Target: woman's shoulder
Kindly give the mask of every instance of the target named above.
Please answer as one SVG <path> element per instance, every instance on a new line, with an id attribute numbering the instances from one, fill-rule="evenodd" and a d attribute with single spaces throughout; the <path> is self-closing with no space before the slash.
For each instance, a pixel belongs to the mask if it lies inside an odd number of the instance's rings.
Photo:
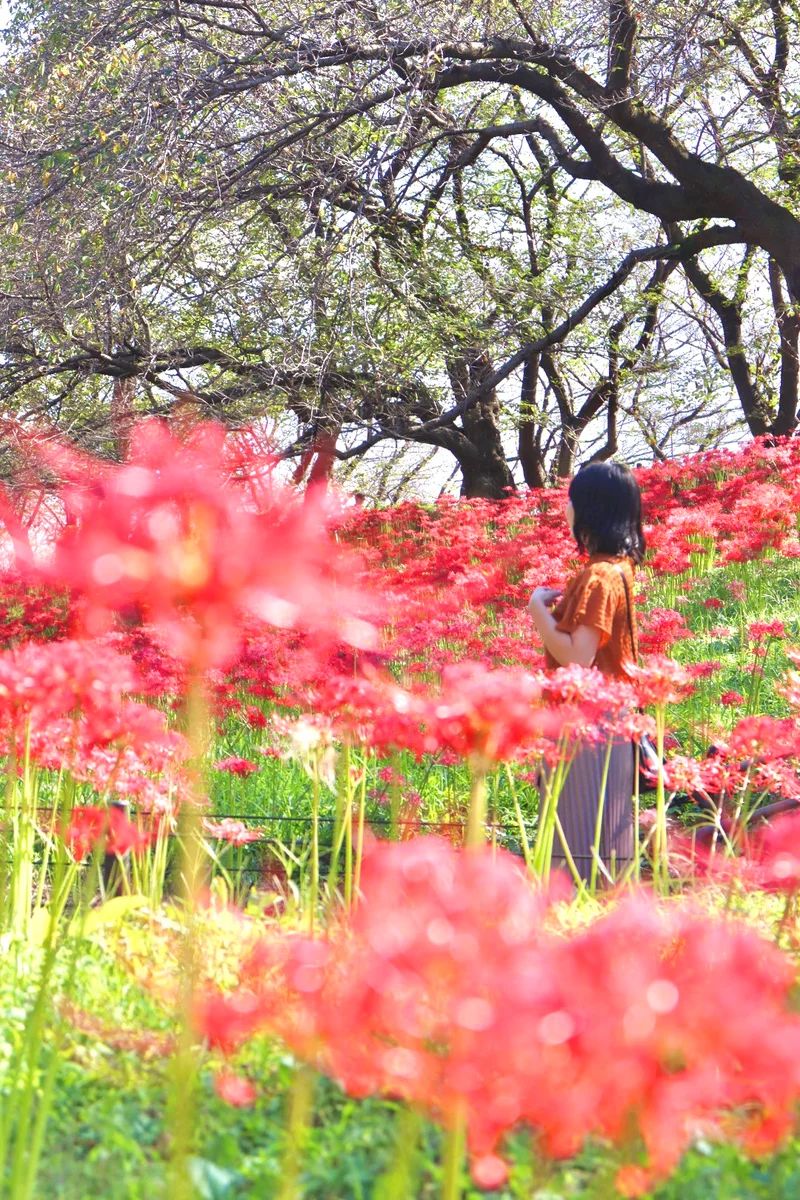
<path id="1" fill-rule="evenodd" d="M 590 582 L 595 581 L 603 582 L 613 586 L 622 583 L 622 571 L 627 576 L 633 576 L 633 564 L 631 559 L 626 556 L 615 557 L 607 556 L 593 556 L 573 578 L 570 582 L 576 586 L 584 586 Z"/>

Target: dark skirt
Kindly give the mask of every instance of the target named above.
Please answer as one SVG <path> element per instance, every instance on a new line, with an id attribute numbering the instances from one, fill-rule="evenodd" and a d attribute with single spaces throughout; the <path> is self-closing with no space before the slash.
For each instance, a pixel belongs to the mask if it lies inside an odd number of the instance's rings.
<path id="1" fill-rule="evenodd" d="M 581 878 L 588 881 L 591 875 L 599 803 L 608 743 L 580 745 L 569 767 L 558 799 L 557 812 L 570 853 Z M 634 857 L 634 821 L 632 800 L 634 787 L 634 756 L 632 742 L 616 739 L 611 747 L 601 828 L 599 855 L 610 874 L 616 879 L 632 862 Z M 552 866 L 569 870 L 557 829 L 554 834 Z M 597 878 L 602 875 L 598 867 Z"/>

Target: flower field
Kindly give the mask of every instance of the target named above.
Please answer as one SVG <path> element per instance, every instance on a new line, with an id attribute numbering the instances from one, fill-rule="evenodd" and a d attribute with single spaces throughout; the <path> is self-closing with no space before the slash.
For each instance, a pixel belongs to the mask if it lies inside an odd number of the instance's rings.
<path id="1" fill-rule="evenodd" d="M 525 604 L 536 585 L 562 586 L 577 562 L 564 519 L 565 490 L 374 511 L 280 486 L 270 454 L 254 435 L 199 426 L 181 436 L 149 421 L 136 429 L 126 463 L 97 462 L 52 439 L 19 435 L 22 487 L 0 497 L 5 536 L 0 663 L 0 724 L 6 765 L 1 865 L 0 1192 L 10 1196 L 363 1198 L 641 1196 L 795 1196 L 800 1186 L 800 1006 L 797 989 L 800 869 L 800 443 L 755 444 L 640 470 L 649 554 L 637 584 L 642 661 L 627 684 L 575 666 L 547 673 Z M 665 762 L 636 785 L 637 861 L 622 871 L 596 857 L 589 883 L 550 864 L 561 848 L 558 797 L 574 738 L 637 740 L 648 733 Z"/>

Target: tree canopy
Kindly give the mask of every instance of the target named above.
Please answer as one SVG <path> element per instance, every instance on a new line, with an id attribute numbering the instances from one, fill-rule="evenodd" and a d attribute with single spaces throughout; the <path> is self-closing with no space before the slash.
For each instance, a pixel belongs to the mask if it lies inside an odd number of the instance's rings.
<path id="1" fill-rule="evenodd" d="M 6 417 L 51 420 L 112 455 L 124 451 L 126 415 L 191 403 L 227 422 L 266 417 L 297 474 L 354 462 L 377 446 L 420 445 L 452 455 L 466 494 L 496 496 L 517 482 L 539 487 L 584 459 L 622 453 L 637 460 L 716 443 L 742 426 L 754 434 L 792 434 L 797 424 L 800 273 L 798 40 L 800 9 L 786 0 L 751 3 L 545 3 L 538 0 L 292 0 L 292 4 L 260 0 L 26 0 L 13 6 L 0 68 L 0 202 L 5 222 L 0 259 L 0 396 Z"/>

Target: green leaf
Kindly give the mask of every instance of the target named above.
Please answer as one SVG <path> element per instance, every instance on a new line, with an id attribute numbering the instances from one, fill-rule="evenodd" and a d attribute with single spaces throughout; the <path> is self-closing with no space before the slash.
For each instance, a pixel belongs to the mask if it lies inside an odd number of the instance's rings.
<path id="1" fill-rule="evenodd" d="M 73 932 L 88 937 L 102 927 L 109 924 L 118 924 L 132 911 L 147 905 L 147 900 L 143 895 L 134 895 L 114 897 L 99 907 L 90 911 L 83 922 L 77 923 L 73 928 Z"/>
<path id="2" fill-rule="evenodd" d="M 201 1200 L 221 1200 L 230 1194 L 233 1188 L 243 1181 L 244 1177 L 240 1172 L 228 1168 L 222 1167 L 202 1158 L 192 1157 L 189 1161 L 189 1172 L 195 1189 Z"/>
<path id="3" fill-rule="evenodd" d="M 43 907 L 39 907 L 34 912 L 31 919 L 29 927 L 29 941 L 34 945 L 39 946 L 43 946 L 49 928 L 51 917 L 49 910 Z"/>

